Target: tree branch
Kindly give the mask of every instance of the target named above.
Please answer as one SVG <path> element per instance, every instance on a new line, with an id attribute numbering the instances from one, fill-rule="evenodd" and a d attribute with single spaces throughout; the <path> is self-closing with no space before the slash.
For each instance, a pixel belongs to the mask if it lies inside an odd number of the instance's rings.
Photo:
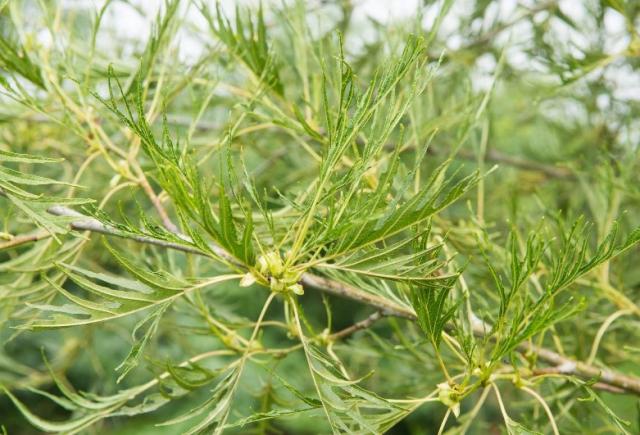
<path id="1" fill-rule="evenodd" d="M 133 240 L 142 243 L 149 244 L 195 254 L 202 254 L 201 250 L 182 244 L 163 240 L 152 237 L 127 233 L 111 226 L 106 225 L 94 218 L 82 214 L 70 208 L 63 206 L 52 206 L 47 210 L 50 214 L 58 216 L 72 217 L 77 218 L 70 223 L 70 227 L 75 230 L 96 232 L 102 234 L 120 237 Z"/>
<path id="2" fill-rule="evenodd" d="M 575 176 L 571 170 L 558 166 L 553 166 L 511 155 L 506 154 L 500 151 L 493 149 L 488 149 L 485 158 L 486 160 L 494 163 L 502 163 L 519 169 L 540 172 L 551 178 L 575 178 Z M 463 149 L 458 151 L 457 156 L 458 157 L 468 160 L 477 160 L 477 156 L 472 152 Z"/>
<path id="3" fill-rule="evenodd" d="M 344 338 L 351 335 L 360 330 L 366 329 L 372 325 L 377 321 L 385 316 L 384 311 L 377 311 L 372 314 L 366 318 L 350 326 L 328 336 L 331 341 L 336 341 Z"/>
<path id="4" fill-rule="evenodd" d="M 50 236 L 48 232 L 43 230 L 30 234 L 22 235 L 13 237 L 9 240 L 5 242 L 0 243 L 0 250 L 11 248 L 27 243 L 37 241 Z"/>
<path id="5" fill-rule="evenodd" d="M 640 378 L 627 375 L 611 370 L 601 368 L 562 356 L 548 349 L 524 342 L 516 348 L 521 352 L 531 354 L 555 367 L 557 373 L 576 376 L 586 379 L 597 379 L 599 383 L 610 386 L 611 391 L 623 390 L 640 396 Z M 379 316 L 388 315 L 413 320 L 417 319 L 415 312 L 410 308 L 402 306 L 393 302 L 348 285 L 306 272 L 301 279 L 303 287 L 316 289 L 323 292 L 350 299 L 379 309 Z M 48 209 L 49 213 L 59 216 L 65 216 L 75 218 L 70 225 L 74 230 L 89 231 L 130 239 L 142 243 L 149 244 L 195 254 L 204 255 L 201 251 L 189 246 L 178 243 L 170 242 L 147 236 L 133 235 L 121 231 L 115 228 L 104 224 L 94 218 L 86 216 L 70 208 L 63 206 L 54 206 Z M 482 322 L 472 325 L 474 335 L 481 336 L 486 335 L 486 327 Z M 222 248 L 214 245 L 213 249 L 216 254 L 227 260 L 237 261 Z M 377 318 L 367 319 L 359 323 L 373 323 Z M 179 234 L 180 238 L 189 241 L 188 236 Z M 358 323 L 349 328 L 362 328 Z"/>
<path id="6" fill-rule="evenodd" d="M 158 214 L 159 215 L 164 227 L 168 230 L 173 233 L 178 233 L 179 231 L 178 227 L 172 222 L 158 195 L 154 191 L 144 173 L 139 167 L 137 171 L 138 173 L 139 183 L 145 193 L 152 203 Z"/>

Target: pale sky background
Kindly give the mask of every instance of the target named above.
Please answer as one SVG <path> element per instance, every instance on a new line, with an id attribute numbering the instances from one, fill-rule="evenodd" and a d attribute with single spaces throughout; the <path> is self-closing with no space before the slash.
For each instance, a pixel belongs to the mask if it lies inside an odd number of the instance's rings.
<path id="1" fill-rule="evenodd" d="M 358 46 L 375 37 L 371 22 L 389 23 L 414 16 L 422 0 L 355 0 L 352 22 L 358 29 L 358 34 L 352 33 L 348 42 L 351 50 L 357 50 Z M 143 14 L 123 2 L 112 2 L 103 19 L 102 28 L 116 29 L 115 33 L 120 37 L 137 39 L 142 43 L 147 39 L 154 19 L 164 0 L 129 0 L 133 4 L 138 5 Z M 514 67 L 522 66 L 528 71 L 536 67 L 536 63 L 518 48 L 519 42 L 526 42 L 532 33 L 528 21 L 523 20 L 498 36 L 497 43 L 506 48 L 506 59 Z M 611 67 L 606 70 L 605 77 L 614 84 L 614 96 L 617 100 L 640 102 L 640 75 L 626 65 L 622 67 Z M 605 45 L 607 54 L 617 53 L 625 49 L 629 43 L 624 17 L 608 7 L 605 14 Z M 447 36 L 446 43 L 449 49 L 455 50 L 464 42 L 457 31 L 460 25 L 458 18 L 467 12 L 472 0 L 456 0 L 442 23 L 439 34 Z M 543 0 L 498 0 L 491 5 L 486 14 L 489 19 L 495 17 L 502 21 L 511 20 L 519 14 L 518 5 L 531 7 Z M 496 59 L 489 53 L 476 59 L 476 74 L 472 84 L 477 91 L 484 91 L 490 86 Z M 570 48 L 572 44 L 577 47 L 585 46 L 585 37 L 559 20 L 552 20 L 551 28 L 558 43 Z M 203 48 L 203 43 L 186 30 L 179 33 L 181 60 L 186 62 L 197 59 Z M 586 7 L 588 0 L 559 0 L 559 5 L 563 13 L 581 23 L 583 17 L 588 14 Z M 310 28 L 320 32 L 327 29 L 332 22 L 340 17 L 340 11 L 334 10 L 334 18 L 330 8 L 323 5 L 323 13 L 327 18 L 310 20 Z M 104 4 L 104 0 L 61 0 L 64 6 L 97 10 Z M 193 4 L 186 13 L 189 25 L 205 28 L 207 23 Z M 221 0 L 221 4 L 227 15 L 232 15 L 235 5 L 257 5 L 261 0 Z M 441 1 L 436 1 L 424 11 L 423 28 L 430 28 L 441 5 Z M 98 38 L 99 49 L 109 51 L 110 38 Z M 282 1 L 291 2 L 295 0 L 262 0 L 263 5 L 273 4 L 280 5 Z M 608 96 L 597 101 L 603 110 L 609 105 Z M 41 43 L 47 44 L 50 35 L 43 30 Z M 307 2 L 312 7 L 321 3 L 316 0 Z M 580 51 L 575 47 L 573 55 L 580 56 Z M 215 0 L 211 0 L 211 4 L 215 6 Z"/>
<path id="2" fill-rule="evenodd" d="M 423 0 L 355 0 L 351 24 L 359 30 L 350 34 L 348 42 L 350 51 L 355 51 L 367 41 L 376 38 L 371 20 L 386 24 L 396 21 L 414 17 Z M 115 34 L 123 38 L 131 38 L 139 40 L 141 44 L 146 41 L 159 8 L 164 4 L 164 0 L 129 0 L 143 10 L 142 14 L 123 2 L 112 2 L 103 19 L 102 28 L 116 29 Z M 496 42 L 505 49 L 506 60 L 514 67 L 527 71 L 544 69 L 518 47 L 531 38 L 532 30 L 527 20 L 523 20 L 499 35 Z M 613 97 L 618 101 L 633 104 L 640 102 L 640 75 L 622 61 L 606 69 L 605 78 L 614 85 Z M 607 54 L 619 53 L 629 45 L 629 36 L 625 26 L 625 18 L 608 7 L 605 13 L 605 47 Z M 460 17 L 468 12 L 472 0 L 455 0 L 451 9 L 441 24 L 440 35 L 446 37 L 447 48 L 454 50 L 464 42 L 459 33 Z M 486 13 L 487 23 L 497 19 L 503 22 L 512 20 L 523 12 L 517 5 L 532 7 L 544 0 L 499 0 L 491 4 Z M 551 20 L 552 36 L 557 43 L 570 50 L 575 57 L 583 55 L 578 48 L 586 45 L 585 37 L 560 20 Z M 492 54 L 488 53 L 477 58 L 472 85 L 477 92 L 487 91 L 492 83 L 496 60 Z M 186 27 L 178 33 L 180 46 L 179 55 L 183 62 L 196 61 L 203 49 L 203 41 L 198 39 Z M 584 110 L 578 103 L 566 99 L 545 110 L 549 113 L 555 113 L 568 121 L 572 119 L 584 121 Z M 341 17 L 341 12 L 326 5 L 322 7 L 322 18 L 318 20 L 318 14 L 310 15 L 309 25 L 311 30 L 321 33 L 330 29 L 331 24 Z M 559 6 L 563 13 L 579 23 L 585 22 L 582 18 L 589 15 L 586 5 L 590 0 L 559 0 Z M 104 4 L 104 0 L 60 0 L 67 6 L 97 10 Z M 205 29 L 207 25 L 197 8 L 192 4 L 185 13 L 190 26 Z M 440 0 L 423 11 L 422 27 L 427 29 L 431 27 L 442 4 Z M 640 121 L 627 124 L 627 143 L 634 148 L 640 145 Z M 233 15 L 235 5 L 258 5 L 261 0 L 221 0 L 221 5 L 227 15 Z M 612 104 L 610 97 L 603 94 L 597 98 L 598 105 L 605 117 Z M 112 38 L 98 38 L 99 49 L 109 52 Z M 279 4 L 296 0 L 262 0 L 262 5 Z M 311 8 L 321 3 L 317 0 L 307 2 Z M 629 110 L 616 103 L 618 113 Z M 579 82 L 573 85 L 578 92 L 581 86 Z M 481 26 L 483 21 L 479 20 L 474 25 Z M 211 0 L 211 5 L 215 7 L 215 0 Z M 600 74 L 598 70 L 590 74 Z"/>
<path id="3" fill-rule="evenodd" d="M 355 25 L 363 28 L 360 37 L 362 43 L 374 35 L 368 33 L 370 18 L 385 24 L 413 16 L 422 0 L 360 0 L 353 3 L 356 5 L 352 19 Z M 115 2 L 110 7 L 104 19 L 104 24 L 118 29 L 118 34 L 142 40 L 147 38 L 150 30 L 151 23 L 163 1 L 159 0 L 134 0 L 147 14 L 143 16 L 121 2 Z M 611 54 L 621 51 L 629 44 L 629 38 L 625 28 L 624 18 L 612 9 L 608 9 L 605 16 L 607 53 Z M 517 42 L 530 37 L 531 33 L 527 22 L 524 20 L 509 31 L 503 32 L 499 37 L 498 41 L 506 46 L 515 47 L 507 52 L 509 62 L 516 66 L 520 63 L 527 63 L 531 64 L 531 60 L 517 49 Z M 614 69 L 608 73 L 607 77 L 616 83 L 616 98 L 640 101 L 640 76 L 627 71 Z M 466 11 L 469 0 L 457 0 L 442 24 L 441 33 L 451 35 L 447 40 L 447 44 L 450 49 L 457 49 L 463 41 L 455 34 L 459 24 L 458 17 Z M 539 0 L 499 0 L 489 7 L 489 14 L 504 20 L 516 17 L 518 4 L 529 6 L 537 4 Z M 484 89 L 490 84 L 490 74 L 495 65 L 495 59 L 490 55 L 479 57 L 478 62 L 479 75 L 474 84 L 479 91 Z M 181 38 L 180 55 L 186 60 L 196 58 L 202 48 L 202 44 L 185 33 Z M 553 26 L 560 42 L 570 41 L 578 47 L 584 45 L 584 39 L 557 19 Z M 560 0 L 559 4 L 562 11 L 569 16 L 579 19 L 587 13 L 584 0 Z M 224 11 L 232 14 L 235 4 L 258 4 L 259 0 L 221 0 Z M 64 0 L 68 4 L 81 7 L 98 7 L 104 2 L 97 0 Z M 194 25 L 204 26 L 204 21 L 195 7 L 191 7 L 187 16 Z M 434 19 L 441 1 L 427 11 L 423 24 L 428 29 Z M 263 0 L 263 4 L 274 3 L 279 4 L 280 0 L 271 1 Z M 315 5 L 319 2 L 308 2 Z M 350 43 L 357 44 L 358 40 Z"/>

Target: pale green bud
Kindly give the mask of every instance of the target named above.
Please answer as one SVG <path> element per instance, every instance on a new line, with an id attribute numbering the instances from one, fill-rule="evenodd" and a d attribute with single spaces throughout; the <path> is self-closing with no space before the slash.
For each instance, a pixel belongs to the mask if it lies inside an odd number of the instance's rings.
<path id="1" fill-rule="evenodd" d="M 242 278 L 239 283 L 240 287 L 248 287 L 255 283 L 256 281 L 256 277 L 251 272 L 247 272 Z"/>
<path id="2" fill-rule="evenodd" d="M 302 295 L 304 294 L 304 290 L 302 286 L 302 285 L 295 283 L 297 284 L 290 285 L 288 288 L 288 290 L 298 295 Z"/>

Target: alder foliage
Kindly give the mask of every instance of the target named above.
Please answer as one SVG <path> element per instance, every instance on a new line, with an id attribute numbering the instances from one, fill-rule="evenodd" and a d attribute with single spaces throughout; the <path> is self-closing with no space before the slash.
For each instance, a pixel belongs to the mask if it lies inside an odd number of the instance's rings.
<path id="1" fill-rule="evenodd" d="M 411 15 L 382 22 L 366 17 L 357 1 L 269 2 L 232 8 L 206 1 L 73 3 L 0 0 L 0 425 L 5 433 L 450 433 L 637 433 L 640 429 L 640 272 L 637 266 L 640 219 L 639 95 L 624 83 L 640 81 L 640 7 L 634 1 L 522 2 L 510 9 L 502 1 L 424 1 Z M 121 13 L 151 25 L 142 39 L 127 31 Z"/>

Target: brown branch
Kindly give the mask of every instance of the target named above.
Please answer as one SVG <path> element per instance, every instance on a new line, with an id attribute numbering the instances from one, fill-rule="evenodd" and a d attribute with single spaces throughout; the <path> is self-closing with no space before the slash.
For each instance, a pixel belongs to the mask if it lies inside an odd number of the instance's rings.
<path id="1" fill-rule="evenodd" d="M 545 348 L 534 345 L 527 342 L 519 343 L 517 348 L 520 352 L 532 354 L 561 370 L 559 373 L 575 375 L 585 379 L 598 379 L 600 383 L 640 395 L 640 379 L 610 370 L 601 368 L 568 358 Z M 350 286 L 310 274 L 304 274 L 302 282 L 321 291 L 348 298 L 379 308 L 384 314 L 414 320 L 418 320 L 414 311 Z M 486 336 L 486 326 L 481 321 L 472 325 L 474 336 Z"/>
<path id="2" fill-rule="evenodd" d="M 564 371 L 562 367 L 546 367 L 542 368 L 536 368 L 530 373 L 534 376 L 559 375 L 565 375 Z M 617 394 L 623 394 L 627 391 L 619 387 L 613 386 L 609 384 L 601 382 L 596 382 L 590 386 L 593 388 Z"/>
<path id="3" fill-rule="evenodd" d="M 344 338 L 353 334 L 358 331 L 368 328 L 372 325 L 377 321 L 385 316 L 384 312 L 380 311 L 376 311 L 368 317 L 346 328 L 332 334 L 328 337 L 330 341 L 336 341 Z"/>
<path id="4" fill-rule="evenodd" d="M 306 288 L 312 288 L 323 292 L 350 299 L 378 308 L 384 314 L 414 320 L 416 317 L 414 311 L 380 297 L 364 291 L 330 279 L 306 272 L 301 276 L 300 283 Z"/>
<path id="5" fill-rule="evenodd" d="M 529 171 L 540 172 L 551 178 L 563 178 L 568 179 L 575 178 L 575 174 L 570 169 L 563 167 L 550 165 L 516 156 L 507 154 L 494 149 L 488 149 L 485 156 L 485 160 L 493 163 L 504 164 L 516 168 Z M 452 157 L 472 161 L 476 161 L 477 157 L 475 153 L 469 150 L 461 149 Z M 445 154 L 446 150 L 441 150 L 431 146 L 428 153 L 437 154 Z"/>
<path id="6" fill-rule="evenodd" d="M 562 356 L 550 350 L 524 342 L 516 347 L 520 352 L 533 354 L 539 359 L 556 367 L 561 374 L 573 375 L 586 379 L 597 379 L 599 383 L 608 385 L 614 389 L 621 389 L 627 392 L 640 395 L 640 378 L 627 375 L 608 369 L 604 369 Z M 399 317 L 415 321 L 418 317 L 412 309 L 348 285 L 309 273 L 304 273 L 300 281 L 304 286 L 366 304 L 378 308 L 381 316 L 386 315 Z M 126 238 L 139 242 L 177 250 L 193 254 L 206 255 L 202 251 L 187 245 L 157 239 L 149 236 L 133 235 L 104 224 L 93 218 L 84 215 L 72 209 L 62 206 L 54 206 L 47 210 L 50 214 L 77 218 L 70 224 L 73 229 L 85 231 L 89 231 Z M 214 245 L 212 248 L 216 254 L 228 261 L 232 260 L 237 263 L 230 254 L 220 247 Z M 474 334 L 478 336 L 486 336 L 486 327 L 481 321 L 472 326 Z M 177 235 L 186 241 L 190 241 L 186 235 Z"/>
<path id="7" fill-rule="evenodd" d="M 485 160 L 495 163 L 501 163 L 524 170 L 540 172 L 552 178 L 576 178 L 572 171 L 566 168 L 557 166 L 553 166 L 511 155 L 506 154 L 494 149 L 489 149 L 485 156 Z M 477 158 L 474 153 L 467 150 L 460 150 L 457 155 L 459 157 L 468 160 L 476 160 Z"/>
<path id="8" fill-rule="evenodd" d="M 157 196 L 155 192 L 148 181 L 142 170 L 139 170 L 139 183 L 143 190 L 152 203 L 158 214 L 159 215 L 164 227 L 168 230 L 173 233 L 178 233 L 179 231 L 178 227 L 172 222 L 158 195 Z"/>
<path id="9" fill-rule="evenodd" d="M 525 343 L 521 343 L 518 347 L 521 350 L 535 354 L 539 358 L 550 364 L 555 365 L 561 374 L 576 375 L 585 379 L 596 379 L 602 384 L 606 384 L 610 386 L 640 395 L 640 379 L 613 371 L 608 369 L 604 369 L 565 357 L 547 349 Z"/>
<path id="10" fill-rule="evenodd" d="M 24 235 L 16 236 L 7 241 L 0 244 L 0 250 L 12 248 L 23 244 L 32 242 L 37 241 L 50 236 L 49 232 L 43 231 L 39 231 L 34 233 Z"/>
<path id="11" fill-rule="evenodd" d="M 52 206 L 47 210 L 50 214 L 58 216 L 75 217 L 76 219 L 70 223 L 70 227 L 75 230 L 96 232 L 102 234 L 120 237 L 133 240 L 137 242 L 154 245 L 190 253 L 199 254 L 203 254 L 203 252 L 189 245 L 173 242 L 163 240 L 147 236 L 131 234 L 105 224 L 94 218 L 82 214 L 74 210 L 64 206 Z"/>

